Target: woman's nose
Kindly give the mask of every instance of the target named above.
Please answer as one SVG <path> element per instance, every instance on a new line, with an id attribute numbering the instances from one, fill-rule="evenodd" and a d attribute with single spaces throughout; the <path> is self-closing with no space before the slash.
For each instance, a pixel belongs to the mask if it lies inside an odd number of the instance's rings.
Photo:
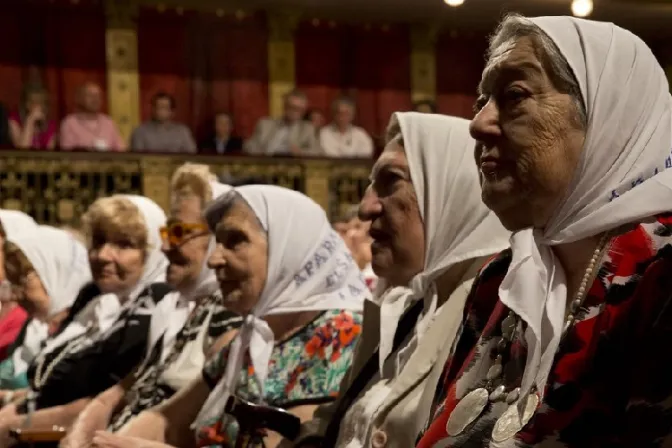
<path id="1" fill-rule="evenodd" d="M 209 258 L 208 257 L 207 265 L 209 269 L 215 269 L 223 267 L 226 263 L 223 255 L 223 251 L 222 246 L 218 244 L 213 251 Z"/>
<path id="2" fill-rule="evenodd" d="M 499 119 L 499 111 L 495 101 L 491 98 L 475 115 L 470 124 L 470 132 L 472 137 L 476 140 L 487 144 L 488 141 L 498 137 L 501 135 L 501 129 Z"/>
<path id="3" fill-rule="evenodd" d="M 97 252 L 97 256 L 99 259 L 108 261 L 114 259 L 114 250 L 110 244 L 106 243 L 107 244 L 104 244 L 99 248 Z"/>
<path id="4" fill-rule="evenodd" d="M 371 221 L 378 215 L 382 212 L 382 204 L 381 204 L 378 196 L 370 184 L 365 191 L 364 195 L 359 205 L 358 214 L 359 219 L 363 221 Z"/>

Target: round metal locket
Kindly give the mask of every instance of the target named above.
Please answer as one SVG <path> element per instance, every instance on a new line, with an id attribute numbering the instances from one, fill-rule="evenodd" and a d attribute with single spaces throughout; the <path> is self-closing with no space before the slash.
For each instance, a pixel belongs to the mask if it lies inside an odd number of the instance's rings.
<path id="1" fill-rule="evenodd" d="M 446 425 L 446 431 L 449 436 L 455 436 L 460 434 L 464 429 L 478 418 L 486 407 L 488 403 L 489 391 L 484 388 L 477 388 L 463 397 L 452 411 L 450 416 Z"/>

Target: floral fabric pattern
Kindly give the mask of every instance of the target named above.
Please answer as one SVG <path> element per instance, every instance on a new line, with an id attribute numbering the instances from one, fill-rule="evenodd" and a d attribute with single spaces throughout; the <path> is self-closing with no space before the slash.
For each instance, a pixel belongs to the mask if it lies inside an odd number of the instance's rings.
<path id="1" fill-rule="evenodd" d="M 269 364 L 269 372 L 262 396 L 251 365 L 247 358 L 240 373 L 236 395 L 245 400 L 286 409 L 303 404 L 319 404 L 333 400 L 338 394 L 341 381 L 351 365 L 354 350 L 362 328 L 362 314 L 349 311 L 334 310 L 324 312 L 309 324 L 287 339 L 276 343 Z M 223 415 L 217 421 L 197 430 L 198 447 L 226 447 L 234 445 L 238 427 L 234 419 L 227 415 Z M 204 370 L 204 378 L 211 387 L 215 387 L 225 370 L 229 350 L 225 349 L 209 361 Z"/>
<path id="2" fill-rule="evenodd" d="M 542 402 L 529 422 L 511 439 L 497 444 L 491 440 L 493 426 L 507 406 L 503 403 L 489 404 L 478 418 L 460 434 L 448 436 L 445 429 L 448 419 L 462 397 L 474 389 L 486 385 L 485 375 L 497 352 L 493 350 L 501 336 L 501 322 L 508 314 L 508 309 L 499 301 L 498 290 L 511 262 L 511 251 L 506 251 L 484 268 L 475 283 L 466 307 L 462 333 L 453 355 L 447 362 L 435 396 L 434 419 L 420 439 L 417 447 L 501 448 L 672 447 L 672 359 L 669 355 L 672 339 L 672 214 L 664 214 L 616 237 L 610 244 L 594 281 L 576 318 L 576 322 L 565 335 L 555 359 Z M 523 326 L 519 322 L 509 352 L 505 357 L 504 384 L 507 391 L 520 385 L 527 353 Z"/>

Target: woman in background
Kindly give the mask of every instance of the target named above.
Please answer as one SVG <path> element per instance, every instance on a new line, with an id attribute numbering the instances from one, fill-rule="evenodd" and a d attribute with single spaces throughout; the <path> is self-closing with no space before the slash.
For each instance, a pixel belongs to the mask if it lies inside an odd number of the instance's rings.
<path id="1" fill-rule="evenodd" d="M 21 103 L 18 113 L 12 113 L 9 117 L 9 126 L 10 136 L 13 144 L 16 148 L 25 149 L 46 149 L 50 150 L 54 149 L 56 140 L 57 124 L 52 120 L 48 118 L 48 93 L 44 88 L 38 85 L 29 84 L 24 87 L 21 96 Z"/>
<path id="2" fill-rule="evenodd" d="M 78 293 L 91 279 L 86 248 L 65 231 L 45 226 L 41 226 L 28 233 L 24 232 L 15 237 L 10 237 L 3 243 L 4 272 L 11 285 L 12 297 L 30 316 L 30 320 L 16 343 L 16 348 L 0 366 L 0 390 L 27 388 L 28 384 L 26 373 L 29 366 L 40 352 L 49 336 L 53 336 L 65 318 Z M 12 391 L 6 391 L 3 397 L 5 405 L 12 401 L 13 395 Z"/>
<path id="3" fill-rule="evenodd" d="M 353 351 L 360 332 L 362 301 L 371 296 L 341 238 L 333 231 L 322 208 L 304 194 L 274 186 L 244 186 L 215 201 L 206 212 L 206 219 L 218 242 L 208 264 L 214 270 L 227 307 L 245 316 L 245 323 L 235 340 L 207 363 L 202 376 L 186 389 L 158 407 L 142 413 L 117 434 L 97 433 L 93 445 L 101 447 L 142 447 L 149 440 L 179 447 L 192 446 L 196 436 L 198 446 L 234 446 L 238 431 L 236 420 L 224 413 L 225 402 L 232 393 L 248 401 L 284 408 L 304 420 L 311 418 L 317 404 L 332 401 L 350 364 Z M 266 438 L 265 446 L 272 447 L 280 441 L 277 433 Z"/>
<path id="4" fill-rule="evenodd" d="M 28 316 L 25 310 L 19 306 L 12 297 L 11 284 L 7 281 L 4 269 L 4 257 L 3 250 L 0 251 L 0 361 L 4 361 L 10 351 L 14 349 L 14 344 L 22 329 Z M 13 237 L 23 233 L 29 233 L 38 227 L 37 223 L 27 214 L 17 211 L 0 209 L 0 246 L 1 248 L 9 235 Z"/>
<path id="5" fill-rule="evenodd" d="M 57 426 L 69 426 L 91 398 L 110 387 L 126 376 L 142 361 L 146 354 L 151 315 L 157 304 L 171 289 L 163 282 L 168 264 L 161 250 L 160 228 L 166 223 L 165 215 L 159 206 L 146 197 L 118 195 L 95 200 L 82 219 L 89 250 L 88 256 L 94 283 L 82 288 L 59 332 L 51 339 L 29 367 L 28 376 L 30 387 L 27 397 L 0 410 L 0 447 L 5 442 L 9 429 L 25 427 L 28 421 L 33 428 Z"/>
<path id="6" fill-rule="evenodd" d="M 233 337 L 232 332 L 241 325 L 243 319 L 224 308 L 214 272 L 207 265 L 207 259 L 214 249 L 215 241 L 203 217 L 203 210 L 212 200 L 230 191 L 231 187 L 216 182 L 208 166 L 188 163 L 177 169 L 171 183 L 171 213 L 166 226 L 162 228 L 163 250 L 170 263 L 166 281 L 178 291 L 169 295 L 160 302 L 153 314 L 148 347 L 148 357 L 140 368 L 124 381 L 112 387 L 94 399 L 80 415 L 61 446 L 73 448 L 90 445 L 95 431 L 109 428 L 114 431 L 120 428 L 129 420 L 141 412 L 159 404 L 200 376 L 207 357 Z"/>

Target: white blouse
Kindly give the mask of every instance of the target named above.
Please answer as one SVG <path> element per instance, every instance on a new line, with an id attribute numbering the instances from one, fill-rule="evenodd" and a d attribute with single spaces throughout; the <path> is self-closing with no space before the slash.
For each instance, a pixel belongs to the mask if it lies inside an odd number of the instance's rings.
<path id="1" fill-rule="evenodd" d="M 345 132 L 341 132 L 332 124 L 322 128 L 320 132 L 320 143 L 325 155 L 329 157 L 350 158 L 369 158 L 373 156 L 373 141 L 363 128 L 352 126 Z"/>

